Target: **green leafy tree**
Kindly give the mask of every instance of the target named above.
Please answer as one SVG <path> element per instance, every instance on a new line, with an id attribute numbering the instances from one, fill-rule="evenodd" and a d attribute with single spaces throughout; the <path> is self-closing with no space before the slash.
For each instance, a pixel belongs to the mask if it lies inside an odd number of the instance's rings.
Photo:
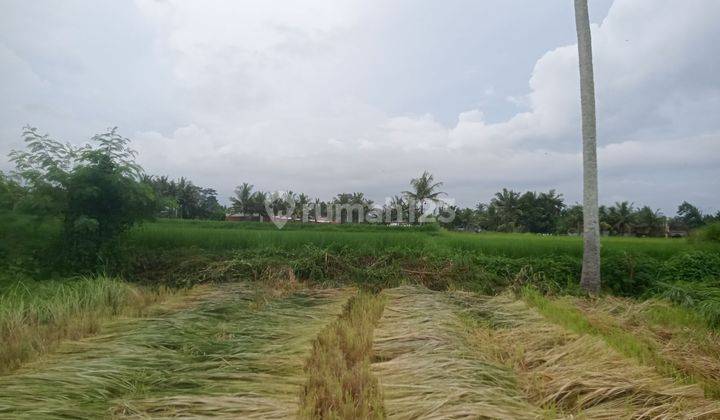
<path id="1" fill-rule="evenodd" d="M 257 191 L 252 193 L 250 197 L 245 211 L 250 214 L 255 215 L 256 213 L 259 217 L 267 219 L 269 216 L 265 203 L 269 196 L 269 194 L 263 191 Z"/>
<path id="2" fill-rule="evenodd" d="M 583 223 L 583 209 L 581 204 L 575 204 L 564 209 L 563 210 L 560 217 L 558 231 L 564 233 L 571 233 L 578 234 L 582 233 Z"/>
<path id="3" fill-rule="evenodd" d="M 335 220 L 344 223 L 350 222 L 357 223 L 364 220 L 365 217 L 369 212 L 373 204 L 373 201 L 366 198 L 362 192 L 356 192 L 352 193 L 339 193 L 333 200 L 335 214 L 333 216 Z"/>
<path id="4" fill-rule="evenodd" d="M 191 181 L 183 177 L 177 181 L 171 180 L 166 176 L 143 176 L 143 182 L 151 186 L 155 192 L 159 203 L 157 216 L 170 218 L 223 220 L 225 216 L 225 208 L 217 201 L 217 192 L 211 188 L 204 188 L 196 185 Z"/>
<path id="5" fill-rule="evenodd" d="M 27 192 L 25 188 L 16 181 L 2 172 L 0 170 L 0 210 L 14 210 L 18 204 L 25 196 Z"/>
<path id="6" fill-rule="evenodd" d="M 91 269 L 115 255 L 120 235 L 137 223 L 154 215 L 156 203 L 152 188 L 142 181 L 142 169 L 135 161 L 136 154 L 129 146 L 130 140 L 119 135 L 116 128 L 92 137 L 92 144 L 76 147 L 58 142 L 45 135 L 40 135 L 36 128 L 26 127 L 24 131 L 25 150 L 11 152 L 11 159 L 16 165 L 16 172 L 28 185 L 27 207 L 35 210 L 44 209 L 47 215 L 61 217 L 63 222 L 62 240 L 63 252 L 68 263 L 78 268 Z"/>
<path id="7" fill-rule="evenodd" d="M 654 211 L 648 206 L 644 206 L 636 211 L 633 217 L 633 229 L 636 235 L 645 236 L 660 236 L 663 234 L 665 225 L 665 218 L 658 209 Z"/>
<path id="8" fill-rule="evenodd" d="M 517 203 L 519 211 L 518 220 L 518 225 L 522 230 L 535 233 L 552 233 L 556 231 L 560 214 L 564 206 L 562 195 L 557 194 L 554 189 L 546 193 L 538 193 L 529 191 L 520 196 Z"/>
<path id="9" fill-rule="evenodd" d="M 304 193 L 299 193 L 295 198 L 295 206 L 293 212 L 293 217 L 300 219 L 302 218 L 304 209 L 311 204 L 311 200 L 309 196 Z M 311 218 L 313 212 L 308 213 L 309 218 Z"/>
<path id="10" fill-rule="evenodd" d="M 703 216 L 701 211 L 695 206 L 686 201 L 682 201 L 684 202 L 679 205 L 677 213 L 677 217 L 680 222 L 684 224 L 687 229 L 695 229 L 704 225 Z"/>
<path id="11" fill-rule="evenodd" d="M 407 223 L 409 220 L 409 204 L 403 196 L 396 195 L 383 205 L 383 213 L 385 214 L 386 222 L 395 223 Z"/>

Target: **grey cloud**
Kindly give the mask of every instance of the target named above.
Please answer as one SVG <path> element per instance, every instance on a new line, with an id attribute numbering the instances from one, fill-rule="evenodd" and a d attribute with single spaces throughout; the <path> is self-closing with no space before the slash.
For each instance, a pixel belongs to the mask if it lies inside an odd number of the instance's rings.
<path id="1" fill-rule="evenodd" d="M 147 171 L 191 178 L 228 195 L 236 184 L 246 180 L 266 189 L 294 189 L 327 198 L 340 191 L 361 190 L 378 200 L 406 188 L 407 181 L 425 169 L 432 170 L 461 205 L 473 205 L 503 187 L 561 190 L 570 202 L 580 199 L 579 94 L 572 8 L 568 2 L 462 1 L 444 5 L 429 1 L 397 1 L 382 7 L 368 2 L 221 1 L 210 7 L 198 2 L 137 0 L 134 4 L 114 3 L 106 9 L 82 0 L 62 4 L 13 2 L 0 30 L 0 93 L 0 153 L 18 146 L 20 127 L 28 121 L 64 140 L 83 140 L 110 125 L 119 125 L 124 134 L 133 138 Z M 715 1 L 610 0 L 591 2 L 599 110 L 601 201 L 629 199 L 671 212 L 681 199 L 691 199 L 708 209 L 720 207 L 718 192 L 720 141 L 720 83 L 717 78 L 720 7 Z M 53 33 L 52 39 L 24 30 L 32 16 Z"/>

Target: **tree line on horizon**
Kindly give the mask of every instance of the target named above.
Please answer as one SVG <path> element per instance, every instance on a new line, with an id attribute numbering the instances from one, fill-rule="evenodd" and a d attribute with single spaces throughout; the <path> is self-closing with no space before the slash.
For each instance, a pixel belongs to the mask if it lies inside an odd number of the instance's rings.
<path id="1" fill-rule="evenodd" d="M 523 232 L 547 234 L 563 234 L 580 235 L 583 230 L 583 208 L 581 204 L 566 205 L 562 196 L 553 190 L 542 192 L 529 191 L 522 193 L 512 190 L 505 189 L 495 194 L 489 203 L 480 203 L 474 208 L 456 208 L 456 217 L 449 227 L 462 230 L 479 230 L 503 232 Z M 715 214 L 705 214 L 696 206 L 686 201 L 681 202 L 675 216 L 666 216 L 659 210 L 654 210 L 648 206 L 636 206 L 627 200 L 608 206 L 602 204 L 599 208 L 600 229 L 604 234 L 618 236 L 661 237 L 669 233 L 682 234 L 714 222 L 720 222 L 720 211 Z"/>
<path id="2" fill-rule="evenodd" d="M 64 215 L 67 235 L 73 238 L 73 246 L 83 246 L 88 236 L 97 236 L 92 242 L 104 242 L 103 237 L 113 237 L 137 221 L 154 218 L 225 220 L 228 214 L 236 213 L 269 219 L 268 209 L 275 213 L 288 211 L 287 198 L 295 202 L 292 218 L 299 219 L 306 205 L 319 209 L 310 213 L 309 221 L 318 221 L 318 217 L 329 218 L 340 223 L 361 222 L 358 213 L 341 213 L 336 220 L 330 209 L 335 205 L 360 207 L 365 215 L 378 208 L 391 215 L 390 220 L 409 222 L 411 210 L 419 216 L 430 202 L 443 211 L 453 210 L 455 219 L 441 225 L 452 230 L 541 233 L 546 234 L 580 234 L 583 226 L 583 208 L 580 204 L 567 205 L 562 195 L 553 190 L 546 192 L 527 191 L 523 193 L 505 188 L 495 194 L 490 201 L 471 208 L 448 206 L 443 202 L 442 182 L 436 182 L 433 175 L 426 171 L 411 180 L 409 190 L 401 192 L 385 203 L 376 203 L 361 192 L 340 193 L 328 201 L 312 197 L 306 194 L 289 191 L 283 196 L 256 189 L 251 183 L 243 183 L 236 187 L 229 206 L 220 205 L 216 189 L 196 185 L 185 177 L 175 180 L 165 176 L 146 175 L 135 162 L 135 152 L 128 148 L 129 140 L 118 135 L 115 129 L 92 138 L 98 145 L 76 148 L 55 141 L 46 135 L 42 136 L 33 128 L 27 127 L 24 134 L 27 145 L 26 151 L 16 151 L 10 156 L 18 167 L 12 176 L 0 173 L 0 210 L 47 216 Z M 714 215 L 704 214 L 696 206 L 685 201 L 679 205 L 676 215 L 669 217 L 647 206 L 636 207 L 627 201 L 599 207 L 601 231 L 614 235 L 663 236 L 667 229 L 686 232 L 720 220 L 720 212 Z M 374 222 L 388 223 L 385 219 Z"/>
<path id="3" fill-rule="evenodd" d="M 443 206 L 435 188 L 428 191 L 439 206 L 454 211 L 455 219 L 442 225 L 450 229 L 471 231 L 522 232 L 553 234 L 580 234 L 582 230 L 582 204 L 565 205 L 563 196 L 554 190 L 546 192 L 527 191 L 523 193 L 505 188 L 495 194 L 488 203 L 479 203 L 473 208 Z M 157 203 L 154 216 L 159 218 L 225 220 L 228 214 L 233 213 L 256 216 L 258 220 L 269 217 L 265 203 L 269 198 L 273 204 L 269 207 L 275 212 L 286 211 L 285 197 L 272 199 L 273 193 L 254 189 L 253 184 L 245 183 L 238 186 L 229 206 L 220 205 L 216 190 L 196 185 L 184 176 L 175 181 L 166 176 L 153 176 L 143 175 L 141 181 L 153 189 Z M 665 236 L 666 230 L 686 232 L 720 220 L 720 212 L 714 215 L 702 213 L 698 207 L 686 201 L 679 205 L 675 216 L 669 217 L 648 206 L 636 206 L 627 200 L 608 206 L 600 206 L 600 218 L 601 230 L 608 235 Z M 304 206 L 318 206 L 319 212 L 310 211 L 310 221 L 316 221 L 316 215 L 326 218 L 334 216 L 328 211 L 332 205 L 350 205 L 361 206 L 366 215 L 376 207 L 392 213 L 391 220 L 409 221 L 410 198 L 433 201 L 421 190 L 406 191 L 393 197 L 390 202 L 377 205 L 362 192 L 340 193 L 329 200 L 314 199 L 304 193 L 286 192 L 296 204 L 291 216 L 300 220 Z M 21 184 L 4 174 L 0 174 L 0 209 L 12 210 L 24 194 Z M 339 218 L 340 223 L 359 223 L 358 214 L 347 215 L 343 213 Z M 422 214 L 423 209 L 415 208 L 417 214 Z"/>
<path id="4" fill-rule="evenodd" d="M 550 234 L 581 234 L 583 224 L 583 210 L 580 204 L 567 205 L 562 195 L 553 190 L 546 192 L 525 191 L 521 192 L 504 188 L 495 194 L 488 203 L 481 202 L 472 208 L 444 205 L 441 196 L 445 194 L 439 190 L 443 183 L 435 182 L 432 174 L 426 172 L 411 181 L 411 189 L 394 196 L 389 203 L 376 203 L 361 192 L 340 193 L 329 200 L 313 198 L 306 194 L 288 191 L 284 197 L 273 197 L 273 193 L 255 189 L 251 183 L 243 183 L 236 187 L 229 207 L 220 204 L 216 190 L 196 185 L 185 176 L 173 181 L 167 176 L 140 175 L 139 182 L 150 187 L 154 194 L 155 205 L 152 216 L 158 218 L 224 220 L 230 214 L 253 215 L 259 220 L 270 218 L 265 203 L 269 199 L 272 212 L 287 211 L 286 198 L 290 197 L 296 203 L 291 217 L 300 220 L 304 206 L 315 206 L 320 210 L 309 212 L 310 221 L 318 221 L 317 216 L 334 219 L 330 209 L 333 205 L 346 205 L 361 206 L 365 215 L 377 207 L 391 214 L 391 220 L 409 221 L 411 201 L 417 202 L 416 214 L 422 214 L 421 203 L 435 202 L 438 207 L 455 212 L 454 220 L 440 224 L 449 229 L 471 231 L 516 232 Z M 679 206 L 675 216 L 667 216 L 648 206 L 636 206 L 627 200 L 608 206 L 600 206 L 600 230 L 608 235 L 663 236 L 669 231 L 686 232 L 720 220 L 720 213 L 705 214 L 696 206 L 684 200 Z M 11 177 L 0 172 L 0 209 L 6 210 L 35 208 L 38 213 L 37 202 L 30 207 L 24 198 L 28 194 L 28 186 Z M 338 218 L 339 223 L 360 222 L 357 213 L 342 214 Z M 40 211 L 52 212 L 49 208 Z"/>
<path id="5" fill-rule="evenodd" d="M 329 200 L 313 198 L 306 194 L 289 191 L 282 197 L 257 189 L 251 184 L 246 182 L 236 187 L 228 207 L 218 204 L 216 190 L 196 186 L 185 178 L 176 181 L 170 180 L 166 177 L 147 177 L 146 181 L 153 186 L 163 205 L 158 217 L 222 220 L 230 213 L 253 216 L 258 220 L 267 219 L 271 216 L 265 205 L 266 201 L 271 202 L 270 209 L 275 213 L 288 211 L 287 198 L 295 202 L 294 210 L 290 216 L 299 220 L 302 216 L 303 208 L 307 206 L 319 209 L 309 213 L 310 221 L 316 221 L 317 216 L 334 220 L 330 208 L 334 205 L 352 205 L 361 207 L 365 215 L 376 207 L 392 214 L 391 220 L 409 221 L 411 201 L 417 203 L 416 214 L 423 214 L 422 203 L 433 202 L 440 208 L 454 211 L 455 217 L 450 223 L 441 223 L 445 228 L 472 231 L 521 232 L 552 234 L 581 234 L 583 223 L 583 207 L 579 204 L 566 205 L 562 195 L 553 190 L 546 192 L 527 191 L 523 193 L 505 188 L 495 194 L 488 203 L 479 203 L 473 208 L 444 205 L 441 196 L 446 194 L 438 189 L 444 184 L 436 181 L 431 173 L 426 172 L 411 181 L 411 189 L 394 196 L 388 203 L 376 203 L 361 192 L 340 193 Z M 607 206 L 600 206 L 599 210 L 601 231 L 608 235 L 663 236 L 668 232 L 686 232 L 720 220 L 720 211 L 715 214 L 705 214 L 696 206 L 686 201 L 681 202 L 675 216 L 667 216 L 648 206 L 636 206 L 627 200 Z M 337 218 L 340 223 L 359 222 L 357 213 L 348 215 L 344 213 Z"/>

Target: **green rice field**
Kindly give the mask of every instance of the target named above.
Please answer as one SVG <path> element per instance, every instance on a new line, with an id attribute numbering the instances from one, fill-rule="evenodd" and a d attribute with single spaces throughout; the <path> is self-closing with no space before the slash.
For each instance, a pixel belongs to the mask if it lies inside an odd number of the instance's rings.
<path id="1" fill-rule="evenodd" d="M 485 254 L 512 257 L 525 257 L 566 255 L 577 257 L 582 255 L 582 239 L 578 237 L 529 234 L 448 232 L 430 226 L 419 228 L 399 226 L 296 224 L 288 224 L 281 230 L 269 223 L 163 220 L 158 222 L 144 224 L 131 232 L 127 241 L 133 246 L 151 249 L 170 249 L 193 247 L 214 251 L 222 251 L 269 247 L 291 250 L 301 248 L 310 244 L 321 247 L 347 246 L 357 249 L 382 251 L 387 248 L 399 247 L 421 252 L 467 251 Z M 659 258 L 667 258 L 680 252 L 692 250 L 708 250 L 720 252 L 720 246 L 712 244 L 694 244 L 682 239 L 614 237 L 605 237 L 602 241 L 603 252 L 610 253 L 632 252 Z"/>
<path id="2" fill-rule="evenodd" d="M 134 228 L 122 241 L 116 266 L 106 266 L 118 275 L 36 278 L 9 263 L 0 280 L 0 418 L 165 418 L 438 419 L 455 418 L 540 419 L 563 418 L 720 418 L 720 296 L 717 281 L 720 276 L 720 252 L 716 245 L 677 239 L 608 237 L 603 239 L 603 295 L 591 299 L 578 292 L 581 238 L 519 234 L 449 232 L 433 226 L 393 227 L 359 225 L 291 225 L 280 231 L 271 224 L 161 220 Z M 54 227 L 47 223 L 25 231 L 52 235 Z M 42 261 L 42 254 L 11 254 L 23 261 Z"/>

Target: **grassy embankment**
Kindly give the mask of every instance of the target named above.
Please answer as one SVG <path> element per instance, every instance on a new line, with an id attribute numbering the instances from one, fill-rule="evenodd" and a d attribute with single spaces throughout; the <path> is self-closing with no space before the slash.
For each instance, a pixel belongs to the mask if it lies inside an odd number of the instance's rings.
<path id="1" fill-rule="evenodd" d="M 448 232 L 429 225 L 418 227 L 391 227 L 372 225 L 287 224 L 282 231 L 270 223 L 246 223 L 170 220 L 161 220 L 134 228 L 122 242 L 123 251 L 107 270 L 132 280 L 186 286 L 205 281 L 223 281 L 261 277 L 269 270 L 292 270 L 298 278 L 324 284 L 357 283 L 380 289 L 408 282 L 418 282 L 434 289 L 463 288 L 485 293 L 495 293 L 514 283 L 531 283 L 544 292 L 576 294 L 580 269 L 582 238 L 523 234 L 484 233 L 480 234 Z M 720 275 L 720 245 L 698 240 L 608 237 L 603 239 L 603 284 L 606 291 L 615 295 L 634 297 L 660 296 L 697 311 L 711 324 L 720 326 L 720 296 L 717 280 Z M 0 266 L 35 277 L 46 276 L 62 270 L 62 261 L 51 261 L 59 225 L 51 220 L 36 221 L 14 215 L 0 230 L 0 234 L 9 240 L 0 243 Z"/>
<path id="2" fill-rule="evenodd" d="M 408 282 L 417 282 L 436 290 L 459 288 L 494 294 L 509 286 L 532 285 L 545 293 L 578 293 L 582 246 L 581 238 L 524 234 L 483 233 L 479 234 L 448 232 L 432 227 L 389 227 L 369 225 L 288 225 L 281 231 L 269 223 L 234 223 L 173 220 L 146 224 L 134 230 L 126 240 L 128 254 L 126 268 L 128 276 L 160 281 L 170 280 L 183 284 L 201 281 L 261 277 L 266 270 L 285 268 L 293 271 L 297 277 L 319 283 L 358 283 L 378 290 Z M 603 283 L 605 291 L 615 295 L 639 298 L 662 297 L 698 312 L 711 325 L 720 325 L 720 244 L 679 239 L 603 237 Z"/>

